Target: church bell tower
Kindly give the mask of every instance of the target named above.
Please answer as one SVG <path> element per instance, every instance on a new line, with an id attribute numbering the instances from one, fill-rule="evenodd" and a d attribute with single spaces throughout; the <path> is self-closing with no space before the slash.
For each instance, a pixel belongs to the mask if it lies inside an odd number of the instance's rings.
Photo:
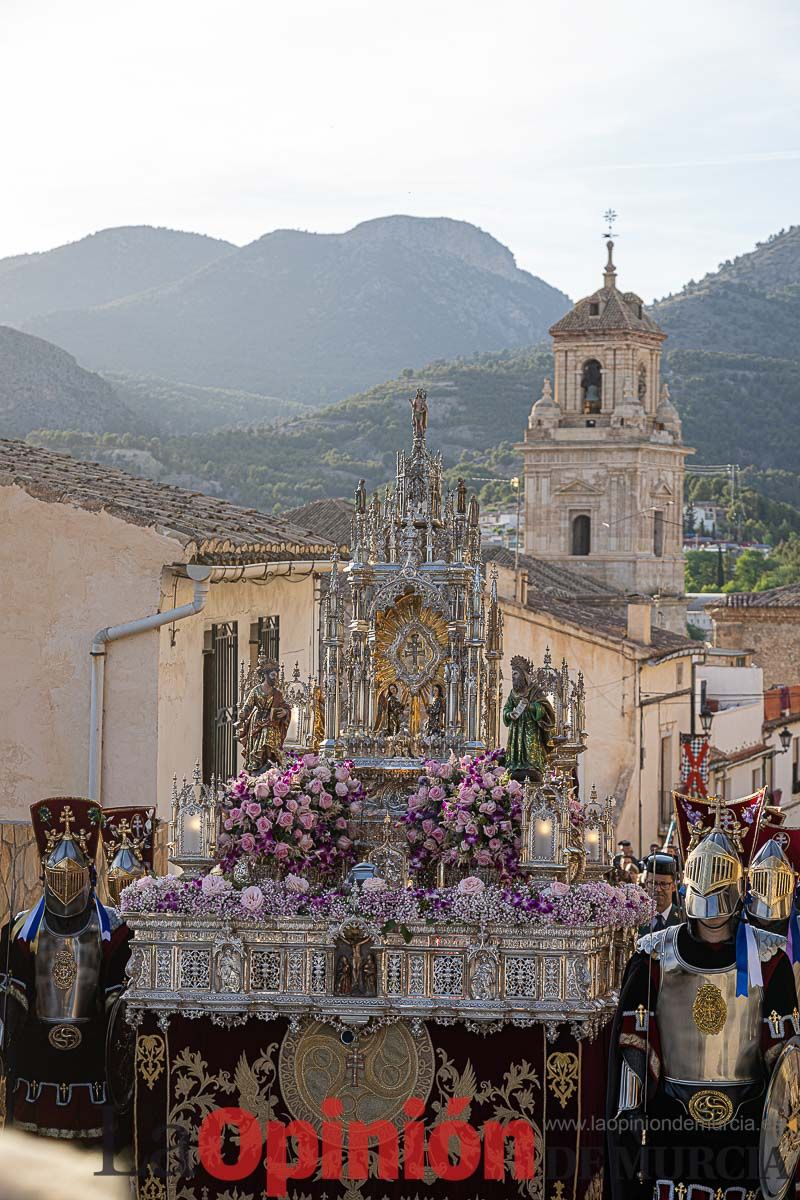
<path id="1" fill-rule="evenodd" d="M 612 236 L 608 234 L 603 286 L 584 299 L 551 328 L 554 356 L 554 389 L 546 378 L 541 398 L 532 407 L 523 445 L 525 489 L 525 552 L 545 560 L 558 561 L 628 593 L 668 598 L 681 596 L 685 588 L 682 548 L 682 504 L 685 456 L 692 452 L 682 445 L 680 419 L 660 378 L 662 345 L 666 336 L 647 312 L 639 295 L 618 290 Z"/>

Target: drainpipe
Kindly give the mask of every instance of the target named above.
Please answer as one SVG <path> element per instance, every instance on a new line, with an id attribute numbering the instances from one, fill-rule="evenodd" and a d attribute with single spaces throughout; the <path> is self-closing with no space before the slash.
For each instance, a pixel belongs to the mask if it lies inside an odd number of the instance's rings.
<path id="1" fill-rule="evenodd" d="M 212 567 L 191 564 L 185 567 L 186 576 L 194 581 L 194 597 L 190 603 L 129 622 L 99 630 L 93 637 L 91 648 L 91 681 L 88 798 L 100 803 L 102 770 L 104 683 L 106 648 L 108 643 L 133 635 L 159 628 L 163 625 L 179 621 L 202 611 L 206 604 L 212 576 Z"/>

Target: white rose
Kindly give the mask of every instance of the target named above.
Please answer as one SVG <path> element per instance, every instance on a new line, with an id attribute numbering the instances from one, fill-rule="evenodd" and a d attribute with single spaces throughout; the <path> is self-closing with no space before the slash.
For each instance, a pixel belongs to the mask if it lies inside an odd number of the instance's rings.
<path id="1" fill-rule="evenodd" d="M 301 894 L 306 893 L 309 889 L 308 881 L 304 878 L 295 874 L 288 874 L 284 881 L 284 885 L 287 891 L 296 894 Z"/>
<path id="2" fill-rule="evenodd" d="M 382 878 L 376 876 L 368 878 L 363 882 L 362 887 L 364 891 L 375 892 L 380 892 L 387 889 L 387 882 Z"/>
<path id="3" fill-rule="evenodd" d="M 460 880 L 457 886 L 457 893 L 468 896 L 477 895 L 483 892 L 485 888 L 484 882 L 477 876 L 472 875 L 464 877 Z"/>

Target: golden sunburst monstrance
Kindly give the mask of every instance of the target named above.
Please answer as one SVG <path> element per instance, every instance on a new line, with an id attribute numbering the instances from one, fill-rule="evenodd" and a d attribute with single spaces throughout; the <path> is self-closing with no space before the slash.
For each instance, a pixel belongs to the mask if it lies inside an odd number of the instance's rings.
<path id="1" fill-rule="evenodd" d="M 412 736 L 420 732 L 422 724 L 422 706 L 427 704 L 434 684 L 443 684 L 443 668 L 447 656 L 448 638 L 447 623 L 440 614 L 424 606 L 421 597 L 414 593 L 409 593 L 399 599 L 391 609 L 377 615 L 374 658 L 377 697 L 384 697 L 390 684 L 397 684 L 404 704 L 410 706 L 409 732 Z"/>

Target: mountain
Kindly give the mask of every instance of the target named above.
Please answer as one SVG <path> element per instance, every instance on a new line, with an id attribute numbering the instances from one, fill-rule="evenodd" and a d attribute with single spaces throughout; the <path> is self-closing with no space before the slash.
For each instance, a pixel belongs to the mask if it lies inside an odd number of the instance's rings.
<path id="1" fill-rule="evenodd" d="M 121 433 L 146 431 L 151 426 L 130 411 L 110 384 L 98 375 L 85 370 L 65 351 L 37 337 L 0 325 L 0 437 L 23 437 L 36 428 L 73 428 L 100 433 L 108 431 Z"/>
<path id="2" fill-rule="evenodd" d="M 650 311 L 669 336 L 668 348 L 721 351 L 739 355 L 746 354 L 782 359 L 797 359 L 800 355 L 797 332 L 800 327 L 800 225 L 773 236 L 750 252 L 720 265 L 719 269 L 698 282 L 692 281 L 678 294 L 661 300 Z"/>
<path id="3" fill-rule="evenodd" d="M 112 302 L 126 296 L 163 285 L 192 273 L 235 249 L 230 243 L 202 235 L 146 226 L 132 226 L 107 229 L 48 251 L 0 259 L 0 321 L 18 326 L 57 310 L 83 309 Z"/>
<path id="4" fill-rule="evenodd" d="M 129 410 L 154 429 L 167 434 L 185 434 L 204 433 L 219 429 L 261 425 L 310 411 L 308 407 L 299 402 L 235 390 L 206 387 L 150 377 L 108 373 L 104 377 L 110 383 Z"/>
<path id="5" fill-rule="evenodd" d="M 488 234 L 462 221 L 395 216 L 368 221 L 341 235 L 278 230 L 177 280 L 110 302 L 30 317 L 24 327 L 61 345 L 96 369 L 278 396 L 318 406 L 379 382 L 405 368 L 476 353 L 533 344 L 545 337 L 548 328 L 570 305 L 565 294 L 516 266 L 511 252 Z"/>

